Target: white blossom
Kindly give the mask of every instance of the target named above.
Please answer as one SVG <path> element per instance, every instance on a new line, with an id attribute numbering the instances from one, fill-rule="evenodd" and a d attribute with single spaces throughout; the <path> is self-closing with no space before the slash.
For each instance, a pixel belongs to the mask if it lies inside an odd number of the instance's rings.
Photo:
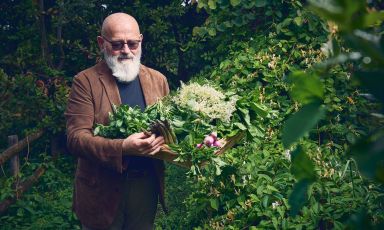
<path id="1" fill-rule="evenodd" d="M 283 154 L 284 156 L 287 160 L 291 161 L 291 156 L 290 152 L 292 152 L 288 149 L 286 150 L 285 150 Z"/>
<path id="2" fill-rule="evenodd" d="M 173 99 L 174 102 L 181 107 L 189 109 L 196 112 L 200 112 L 211 119 L 219 119 L 225 122 L 229 122 L 233 112 L 236 110 L 236 105 L 237 97 L 234 96 L 229 99 L 221 92 L 209 85 L 200 85 L 196 83 L 192 83 L 187 85 L 182 84 L 181 88 L 178 93 Z"/>
<path id="3" fill-rule="evenodd" d="M 282 202 L 276 201 L 272 203 L 272 208 L 275 209 L 282 204 L 280 203 Z"/>

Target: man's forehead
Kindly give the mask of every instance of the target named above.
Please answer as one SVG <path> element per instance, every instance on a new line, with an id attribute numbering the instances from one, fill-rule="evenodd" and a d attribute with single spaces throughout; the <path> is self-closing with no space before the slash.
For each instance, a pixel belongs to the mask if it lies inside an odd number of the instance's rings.
<path id="1" fill-rule="evenodd" d="M 117 13 L 107 17 L 104 21 L 102 28 L 102 34 L 107 35 L 113 35 L 117 34 L 128 33 L 133 35 L 137 34 L 139 37 L 140 33 L 139 27 L 137 22 L 132 16 L 122 13 Z"/>
<path id="2" fill-rule="evenodd" d="M 116 30 L 118 31 L 112 31 L 106 36 L 109 36 L 110 39 L 115 40 L 127 40 L 132 39 L 136 40 L 140 39 L 140 33 L 136 32 L 138 31 Z"/>

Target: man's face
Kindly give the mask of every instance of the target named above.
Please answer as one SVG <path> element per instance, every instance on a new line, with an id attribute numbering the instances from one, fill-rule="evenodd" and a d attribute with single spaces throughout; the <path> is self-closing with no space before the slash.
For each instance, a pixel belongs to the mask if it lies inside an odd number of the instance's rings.
<path id="1" fill-rule="evenodd" d="M 131 32 L 121 32 L 117 31 L 110 36 L 106 35 L 100 36 L 99 38 L 101 45 L 102 49 L 106 51 L 108 55 L 113 56 L 118 56 L 118 61 L 123 62 L 127 61 L 140 53 L 141 53 L 141 47 L 142 35 Z"/>
<path id="2" fill-rule="evenodd" d="M 131 32 L 128 31 L 120 32 L 119 31 L 112 33 L 111 32 L 112 36 L 103 35 L 98 37 L 98 41 L 105 60 L 107 64 L 112 71 L 112 75 L 116 77 L 119 81 L 124 82 L 129 82 L 135 79 L 139 73 L 141 53 L 141 43 L 142 37 L 140 34 Z"/>

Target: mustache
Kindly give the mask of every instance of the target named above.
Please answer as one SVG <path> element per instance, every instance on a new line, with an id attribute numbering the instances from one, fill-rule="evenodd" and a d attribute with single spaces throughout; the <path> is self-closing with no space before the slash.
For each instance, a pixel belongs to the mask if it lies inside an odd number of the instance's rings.
<path id="1" fill-rule="evenodd" d="M 126 54 L 120 54 L 120 55 L 116 57 L 115 55 L 116 60 L 117 59 L 134 59 L 135 57 L 134 55 Z M 100 56 L 104 56 L 106 52 L 105 48 L 102 49 L 98 52 L 100 52 Z"/>
<path id="2" fill-rule="evenodd" d="M 117 57 L 120 59 L 132 59 L 135 57 L 133 55 L 125 54 L 121 54 Z"/>

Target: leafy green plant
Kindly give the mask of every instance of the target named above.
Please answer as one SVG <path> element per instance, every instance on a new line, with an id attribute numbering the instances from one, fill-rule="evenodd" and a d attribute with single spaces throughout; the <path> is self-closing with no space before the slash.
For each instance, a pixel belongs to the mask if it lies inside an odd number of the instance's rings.
<path id="1" fill-rule="evenodd" d="M 316 68 L 320 72 L 324 75 L 330 73 L 329 69 L 338 64 L 344 65 L 349 62 L 355 66 L 353 70 L 352 77 L 358 79 L 363 87 L 369 90 L 377 99 L 381 104 L 383 101 L 382 92 L 378 90 L 378 85 L 382 85 L 383 81 L 381 70 L 383 63 L 383 49 L 380 42 L 381 38 L 373 33 L 362 30 L 382 23 L 384 13 L 374 11 L 368 13 L 366 1 L 356 1 L 352 4 L 348 4 L 346 1 L 341 0 L 337 1 L 328 1 L 320 2 L 312 1 L 310 6 L 313 10 L 326 19 L 334 22 L 339 27 L 340 35 L 345 41 L 345 45 L 353 50 L 345 50 L 346 53 L 340 52 L 338 43 L 335 38 L 331 38 L 329 42 L 335 49 L 331 48 L 331 57 Z M 286 148 L 301 137 L 318 123 L 324 113 L 324 85 L 316 75 L 311 76 L 307 73 L 295 73 L 291 75 L 293 86 L 291 90 L 291 95 L 293 99 L 303 104 L 303 107 L 286 122 L 283 137 L 283 142 Z M 384 149 L 380 142 L 382 138 L 382 127 L 374 131 L 372 136 L 363 137 L 357 145 L 354 137 L 349 134 L 350 142 L 355 145 L 351 147 L 352 156 L 356 159 L 362 173 L 372 178 L 382 182 Z M 301 196 L 308 187 L 308 183 L 303 187 L 301 180 L 297 185 L 301 192 Z M 296 202 L 292 200 L 291 204 L 296 208 L 302 206 L 302 202 Z M 306 125 L 302 126 L 298 129 L 292 129 L 302 123 L 306 120 Z M 366 160 L 369 155 L 372 161 Z"/>
<path id="2" fill-rule="evenodd" d="M 2 229 L 52 229 L 59 227 L 63 229 L 81 229 L 79 222 L 71 209 L 72 203 L 72 195 L 74 168 L 74 159 L 69 156 L 62 156 L 55 162 L 51 161 L 51 158 L 45 154 L 42 154 L 38 157 L 34 157 L 25 163 L 19 176 L 20 180 L 32 174 L 35 169 L 41 165 L 41 158 L 46 160 L 45 166 L 45 172 L 36 184 L 14 204 L 0 217 L 0 221 L 2 224 Z M 6 188 L 11 188 L 11 186 L 2 183 L 2 195 Z M 10 189 L 9 194 L 15 193 Z M 1 178 L 1 183 L 5 178 Z M 8 197 L 8 193 L 3 194 Z"/>
<path id="3" fill-rule="evenodd" d="M 61 73 L 41 61 L 40 38 L 31 35 L 39 34 L 37 4 L 25 0 L 18 4 L 8 3 L 0 20 L 6 33 L 0 35 L 5 44 L 0 48 L 2 69 L 6 72 L 2 76 L 0 97 L 11 92 L 15 101 L 0 108 L 4 135 L 10 130 L 32 128 L 43 120 L 54 133 L 64 126 L 60 114 L 66 93 L 66 87 L 59 87 L 58 96 L 50 97 L 47 103 L 42 89 L 32 84 L 41 79 L 48 87 L 57 76 L 72 76 L 80 70 L 92 65 L 98 54 L 96 41 L 86 37 L 96 37 L 103 15 L 118 11 L 132 12 L 139 22 L 145 39 L 143 62 L 166 74 L 173 86 L 178 85 L 179 78 L 185 80 L 194 75 L 193 81 L 202 84 L 213 82 L 221 87 L 227 97 L 239 96 L 234 115 L 235 122 L 224 124 L 217 120 L 213 122 L 219 137 L 232 136 L 231 130 L 246 131 L 248 135 L 214 163 L 198 169 L 196 175 L 167 164 L 167 199 L 171 213 L 167 216 L 159 213 L 156 224 L 159 229 L 307 229 L 380 228 L 383 222 L 383 185 L 376 181 L 382 181 L 382 112 L 382 53 L 382 1 L 301 1 L 297 0 L 261 1 L 246 0 L 242 1 L 201 0 L 197 1 L 173 1 L 136 1 L 132 4 L 111 0 L 102 5 L 92 1 L 65 2 L 59 1 L 47 5 L 46 24 L 52 23 L 48 42 L 53 51 L 53 64 L 60 64 L 62 45 L 65 59 Z M 71 184 L 61 183 L 66 185 L 62 193 L 63 200 L 55 196 L 60 213 L 47 205 L 41 206 L 25 202 L 21 205 L 13 206 L 1 222 L 7 223 L 4 229 L 27 228 L 26 222 L 39 229 L 43 224 L 51 226 L 47 218 L 35 225 L 34 220 L 46 215 L 55 223 L 73 229 L 77 228 L 77 223 L 69 209 Z M 195 114 L 181 108 L 173 112 L 173 129 L 182 139 L 191 141 L 189 153 L 197 150 L 194 145 L 203 141 L 206 135 L 211 134 L 210 119 L 190 123 L 183 120 L 196 120 Z M 15 124 L 9 117 L 19 108 L 34 116 L 16 118 Z M 169 115 L 166 110 L 154 109 L 162 112 L 158 116 L 163 120 Z M 73 179 L 73 171 L 65 170 L 65 177 Z M 8 194 L 13 192 L 4 186 L 0 194 Z M 50 168 L 54 177 L 62 178 L 59 172 Z M 64 31 L 62 39 L 56 39 L 60 28 Z M 60 103 L 51 103 L 51 98 L 57 98 Z M 3 185 L 10 185 L 12 180 L 8 178 Z M 188 135 L 194 129 L 199 135 Z M 33 191 L 31 196 L 42 197 Z M 7 138 L 1 138 L 4 147 Z M 47 148 L 46 143 L 38 149 Z M 334 21 L 323 21 L 320 17 Z"/>

